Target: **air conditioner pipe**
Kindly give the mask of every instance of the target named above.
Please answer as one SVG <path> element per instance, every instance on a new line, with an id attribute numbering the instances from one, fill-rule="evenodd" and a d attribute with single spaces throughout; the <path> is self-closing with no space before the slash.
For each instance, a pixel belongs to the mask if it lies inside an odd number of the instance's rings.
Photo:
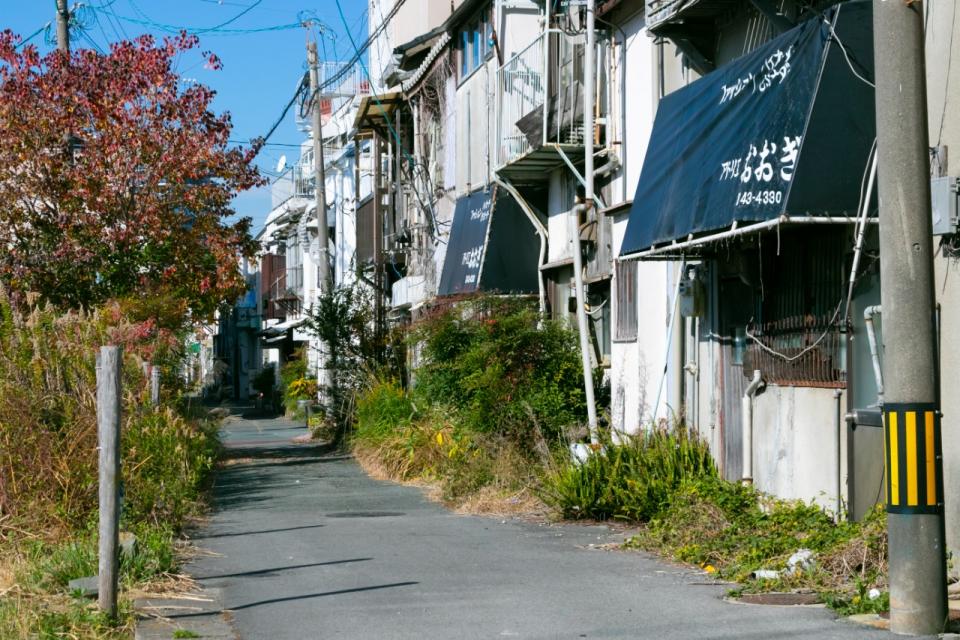
<path id="1" fill-rule="evenodd" d="M 763 383 L 760 370 L 754 370 L 753 377 L 744 392 L 742 399 L 742 448 L 743 466 L 742 480 L 743 484 L 753 484 L 753 398 L 762 387 Z"/>
<path id="2" fill-rule="evenodd" d="M 596 177 L 605 177 L 618 170 L 621 165 L 619 158 L 612 154 L 609 161 L 595 170 L 594 175 Z"/>
<path id="3" fill-rule="evenodd" d="M 868 341 L 871 357 L 877 390 L 877 405 L 882 407 L 884 400 L 884 390 L 882 370 L 879 355 L 878 345 L 874 323 L 874 316 L 880 314 L 882 310 L 881 305 L 873 305 L 865 308 L 863 314 Z"/>

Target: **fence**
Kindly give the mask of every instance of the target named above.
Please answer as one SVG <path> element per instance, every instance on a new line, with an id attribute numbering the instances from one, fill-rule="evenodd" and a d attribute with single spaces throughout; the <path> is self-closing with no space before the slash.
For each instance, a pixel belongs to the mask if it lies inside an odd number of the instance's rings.
<path id="1" fill-rule="evenodd" d="M 832 388 L 844 388 L 846 384 L 845 338 L 831 313 L 820 316 L 795 316 L 768 323 L 752 330 L 753 340 L 748 344 L 743 367 L 744 372 L 761 371 L 768 382 L 781 385 Z M 772 351 L 786 357 L 777 356 Z"/>

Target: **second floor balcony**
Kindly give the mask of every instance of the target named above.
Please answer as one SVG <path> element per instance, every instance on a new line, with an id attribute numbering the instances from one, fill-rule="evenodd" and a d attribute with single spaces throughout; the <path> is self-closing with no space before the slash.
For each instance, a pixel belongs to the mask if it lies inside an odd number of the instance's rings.
<path id="1" fill-rule="evenodd" d="M 585 45 L 582 35 L 572 35 L 558 29 L 551 29 L 544 32 L 500 68 L 497 74 L 497 89 L 498 129 L 496 155 L 497 171 L 517 184 L 543 182 L 551 170 L 561 166 L 579 164 L 583 158 L 585 134 L 583 127 L 584 102 L 583 61 Z M 602 96 L 604 91 L 596 91 L 595 95 Z"/>

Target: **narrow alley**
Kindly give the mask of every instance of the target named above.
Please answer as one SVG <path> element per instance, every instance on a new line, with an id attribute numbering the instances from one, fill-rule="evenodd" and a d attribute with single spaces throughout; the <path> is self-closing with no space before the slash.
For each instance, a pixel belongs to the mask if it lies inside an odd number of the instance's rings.
<path id="1" fill-rule="evenodd" d="M 838 620 L 823 607 L 785 607 L 733 604 L 722 600 L 729 586 L 714 583 L 701 572 L 662 563 L 645 554 L 599 549 L 624 537 L 607 526 L 559 525 L 542 522 L 456 515 L 425 499 L 418 488 L 370 480 L 352 459 L 290 441 L 306 430 L 285 419 L 261 420 L 232 417 L 222 432 L 231 462 L 217 476 L 214 509 L 209 524 L 192 536 L 202 553 L 186 569 L 216 599 L 236 636 L 242 639 L 366 638 L 778 638 L 878 638 L 885 634 Z M 168 614 L 178 628 L 190 629 L 194 612 Z"/>

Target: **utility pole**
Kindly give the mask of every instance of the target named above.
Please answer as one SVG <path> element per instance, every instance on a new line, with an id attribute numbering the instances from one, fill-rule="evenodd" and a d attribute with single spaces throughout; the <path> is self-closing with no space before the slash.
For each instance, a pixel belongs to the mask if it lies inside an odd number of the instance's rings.
<path id="1" fill-rule="evenodd" d="M 57 14 L 57 35 L 58 49 L 63 52 L 69 54 L 70 49 L 69 42 L 69 21 L 70 15 L 67 3 L 67 0 L 56 0 Z"/>
<path id="2" fill-rule="evenodd" d="M 329 259 L 329 243 L 326 210 L 325 181 L 325 165 L 323 149 L 322 122 L 317 47 L 315 42 L 308 42 L 307 46 L 314 158 L 315 203 L 318 226 L 318 237 L 319 251 L 318 288 L 321 299 L 325 297 L 330 291 L 332 287 Z M 333 372 L 329 369 L 330 345 L 321 340 L 319 359 L 319 387 L 322 401 L 329 399 L 333 386 Z"/>
<path id="3" fill-rule="evenodd" d="M 593 370 L 590 357 L 590 346 L 589 329 L 586 311 L 585 286 L 583 280 L 583 263 L 579 216 L 582 211 L 586 216 L 595 205 L 594 196 L 594 116 L 595 34 L 595 0 L 586 0 L 586 44 L 583 59 L 584 95 L 584 134 L 585 156 L 584 167 L 585 195 L 583 203 L 574 207 L 571 216 L 570 229 L 573 254 L 578 331 L 588 417 L 588 425 L 591 444 L 599 444 L 598 426 L 593 378 Z"/>
<path id="4" fill-rule="evenodd" d="M 936 348 L 928 136 L 922 2 L 873 0 L 880 215 L 881 292 L 884 345 L 883 373 L 890 588 L 890 628 L 894 633 L 924 635 L 941 633 L 947 624 L 947 606 L 940 413 L 937 405 L 938 363 Z"/>

